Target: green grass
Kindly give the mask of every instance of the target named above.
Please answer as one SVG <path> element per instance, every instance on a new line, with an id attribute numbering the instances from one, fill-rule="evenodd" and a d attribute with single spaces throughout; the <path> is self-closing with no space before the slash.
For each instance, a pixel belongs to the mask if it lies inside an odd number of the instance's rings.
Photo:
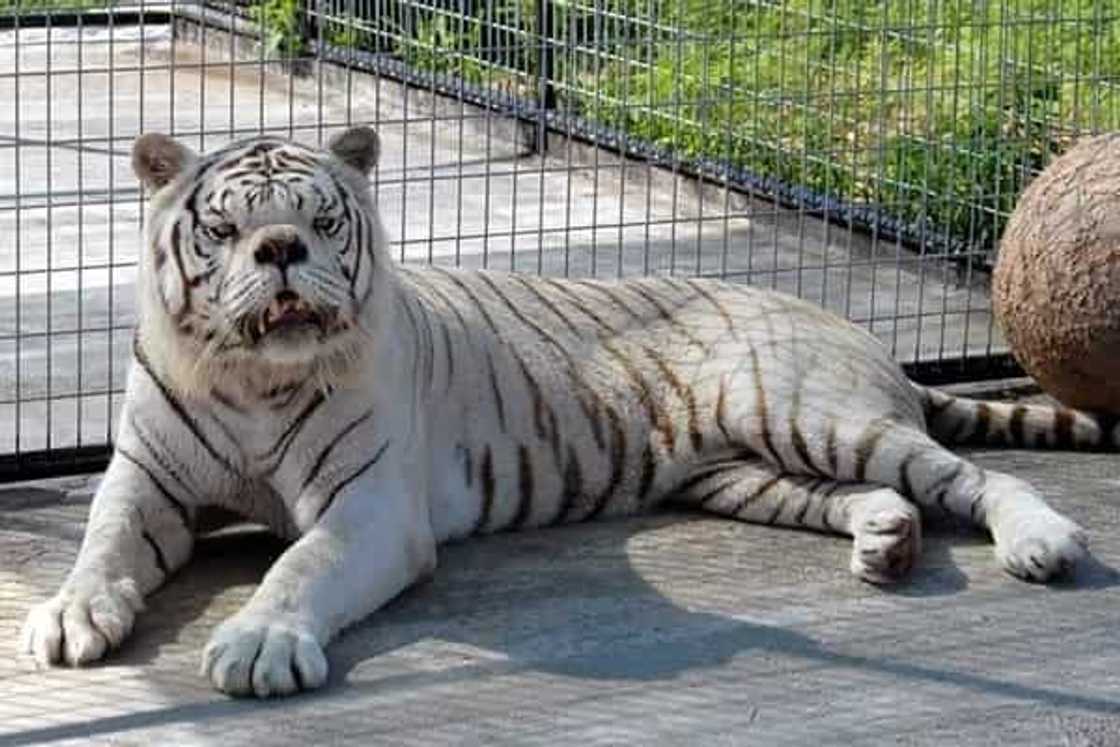
<path id="1" fill-rule="evenodd" d="M 773 176 L 852 203 L 876 203 L 912 226 L 923 220 L 974 248 L 987 250 L 997 238 L 1023 184 L 1054 153 L 1065 148 L 1076 130 L 1116 127 L 1120 73 L 1120 21 L 1100 18 L 1101 3 L 1090 0 L 1006 0 L 1002 2 L 874 2 L 843 0 L 826 4 L 804 0 L 742 4 L 736 12 L 710 12 L 711 3 L 690 0 L 671 5 L 665 19 L 697 36 L 659 54 L 644 74 L 633 69 L 600 77 L 601 95 L 591 110 L 595 117 L 691 156 L 722 156 L 763 176 Z"/>
<path id="2" fill-rule="evenodd" d="M 687 157 L 725 158 L 762 176 L 771 176 L 850 203 L 873 203 L 913 226 L 924 219 L 969 247 L 990 249 L 1025 180 L 1068 144 L 1074 131 L 1116 127 L 1120 73 L 1120 20 L 1102 17 L 1096 0 L 1006 0 L 1002 2 L 891 2 L 787 0 L 779 3 L 739 3 L 732 13 L 729 4 L 687 0 L 668 4 L 660 20 L 689 34 L 682 43 L 657 46 L 650 65 L 632 60 L 589 67 L 595 83 L 578 91 L 591 117 L 663 145 Z"/>

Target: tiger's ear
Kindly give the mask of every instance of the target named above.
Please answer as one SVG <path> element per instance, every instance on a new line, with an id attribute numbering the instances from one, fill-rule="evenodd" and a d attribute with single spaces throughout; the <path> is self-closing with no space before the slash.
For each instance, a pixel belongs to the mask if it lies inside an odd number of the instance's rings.
<path id="1" fill-rule="evenodd" d="M 354 127 L 332 138 L 328 146 L 331 153 L 342 162 L 357 170 L 364 175 L 368 175 L 377 162 L 380 148 L 379 138 L 374 130 L 368 127 Z"/>
<path id="2" fill-rule="evenodd" d="M 144 186 L 153 191 L 157 190 L 172 181 L 197 158 L 192 151 L 166 135 L 158 133 L 149 133 L 138 137 L 134 143 L 131 162 L 134 173 Z"/>

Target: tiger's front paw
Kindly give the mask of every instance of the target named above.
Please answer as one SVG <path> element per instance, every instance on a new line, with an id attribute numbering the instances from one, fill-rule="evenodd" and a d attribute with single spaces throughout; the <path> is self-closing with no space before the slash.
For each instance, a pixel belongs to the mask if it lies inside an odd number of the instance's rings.
<path id="1" fill-rule="evenodd" d="M 117 647 L 131 631 L 136 615 L 143 607 L 142 597 L 135 583 L 130 579 L 109 580 L 100 578 L 86 580 L 79 577 L 69 582 L 51 599 L 32 608 L 23 627 L 21 648 L 26 653 L 31 653 L 40 664 L 47 665 L 63 662 L 76 666 L 100 659 L 111 649 Z"/>
<path id="2" fill-rule="evenodd" d="M 255 695 L 262 698 L 318 688 L 326 682 L 328 665 L 322 648 L 312 633 L 296 623 L 244 614 L 238 614 L 222 623 L 213 634 L 202 654 L 201 673 L 210 679 L 216 688 L 231 695 Z"/>
<path id="3" fill-rule="evenodd" d="M 1048 509 L 1016 514 L 1004 520 L 994 533 L 996 556 L 1003 567 L 1011 574 L 1027 580 L 1044 581 L 1069 573 L 1073 568 L 1087 553 L 1088 542 L 1084 530 L 1075 523 L 1054 511 Z"/>

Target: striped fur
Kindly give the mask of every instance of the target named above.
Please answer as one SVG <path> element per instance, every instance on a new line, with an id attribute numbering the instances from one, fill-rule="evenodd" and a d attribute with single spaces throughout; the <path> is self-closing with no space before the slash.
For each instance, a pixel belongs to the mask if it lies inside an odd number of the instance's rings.
<path id="1" fill-rule="evenodd" d="M 159 138 L 137 146 L 138 173 L 163 187 L 154 195 L 141 281 L 141 321 L 116 454 L 92 506 L 87 539 L 64 589 L 29 614 L 25 644 L 42 662 L 95 660 L 127 635 L 141 598 L 189 559 L 198 509 L 213 504 L 265 522 L 294 540 L 244 609 L 217 629 L 203 656 L 203 670 L 221 690 L 265 696 L 318 686 L 327 675 L 323 647 L 342 627 L 367 615 L 435 566 L 436 545 L 451 538 L 633 514 L 672 502 L 740 520 L 852 535 L 852 571 L 872 583 L 890 582 L 910 570 L 920 547 L 921 509 L 964 517 L 991 531 L 1000 563 L 1017 576 L 1044 580 L 1064 571 L 1083 554 L 1083 534 L 1022 480 L 977 468 L 937 442 L 1114 449 L 1118 439 L 1116 422 L 1052 408 L 973 402 L 912 385 L 873 337 L 804 301 L 747 287 L 695 280 L 572 281 L 494 273 L 402 268 L 392 263 L 362 171 L 375 160 L 376 138 L 356 129 L 320 151 L 265 138 L 197 157 Z M 165 181 L 143 165 L 182 161 L 182 172 Z M 293 325 L 268 327 L 278 308 L 301 309 Z"/>

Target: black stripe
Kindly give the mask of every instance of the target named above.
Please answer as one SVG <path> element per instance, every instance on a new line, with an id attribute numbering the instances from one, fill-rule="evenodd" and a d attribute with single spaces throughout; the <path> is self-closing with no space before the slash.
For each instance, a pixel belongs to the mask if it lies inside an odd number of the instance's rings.
<path id="1" fill-rule="evenodd" d="M 804 525 L 804 521 L 808 511 L 812 504 L 814 495 L 812 490 L 807 490 L 805 494 L 803 503 L 793 518 L 793 522 L 798 525 Z M 817 485 L 818 488 L 823 482 Z"/>
<path id="2" fill-rule="evenodd" d="M 261 457 L 268 458 L 281 449 L 279 461 L 283 462 L 283 457 L 291 443 L 315 410 L 325 402 L 326 398 L 318 389 L 305 408 L 299 413 L 282 433 L 274 444 Z"/>
<path id="3" fill-rule="evenodd" d="M 155 384 L 166 402 L 212 458 L 230 473 L 235 475 L 239 473 L 230 462 L 221 454 L 214 447 L 205 436 L 198 424 L 186 411 L 184 407 L 174 395 L 166 384 L 157 376 L 143 351 L 138 338 L 134 338 L 134 357 L 141 367 Z"/>
<path id="4" fill-rule="evenodd" d="M 484 451 L 480 467 L 480 480 L 482 488 L 482 504 L 480 508 L 480 513 L 474 528 L 475 533 L 482 531 L 486 527 L 492 510 L 495 488 L 495 481 L 491 448 L 487 445 Z"/>
<path id="5" fill-rule="evenodd" d="M 730 432 L 726 424 L 726 374 L 721 374 L 720 379 L 716 408 L 716 423 L 723 436 L 726 441 L 731 442 L 732 440 Z"/>
<path id="6" fill-rule="evenodd" d="M 609 420 L 612 437 L 611 454 L 611 473 L 607 484 L 594 501 L 592 510 L 582 519 L 586 520 L 596 517 L 606 509 L 623 478 L 627 451 L 627 438 L 619 416 L 613 408 L 608 406 L 605 410 Z"/>
<path id="7" fill-rule="evenodd" d="M 152 535 L 146 529 L 142 531 L 141 536 L 151 548 L 154 554 L 156 566 L 165 577 L 170 574 L 169 566 L 162 550 L 157 543 Z"/>
<path id="8" fill-rule="evenodd" d="M 685 325 L 649 291 L 642 287 L 641 281 L 631 281 L 619 287 L 630 290 L 639 295 L 655 308 L 658 314 L 665 322 L 678 331 L 692 344 L 703 347 L 703 343 L 693 335 L 690 329 Z"/>
<path id="9" fill-rule="evenodd" d="M 928 497 L 932 497 L 934 502 L 946 513 L 951 513 L 945 504 L 946 495 L 948 491 L 964 470 L 964 461 L 957 461 L 954 465 L 950 472 L 938 478 L 924 490 Z"/>
<path id="10" fill-rule="evenodd" d="M 186 212 L 190 215 L 192 224 L 192 232 L 197 232 L 202 223 L 199 216 L 198 201 L 198 197 L 205 183 L 204 181 L 199 181 L 189 195 L 184 205 Z M 199 242 L 192 238 L 192 244 L 193 252 L 198 258 L 206 259 L 207 255 L 199 250 Z M 177 221 L 176 228 L 179 225 Z"/>
<path id="11" fill-rule="evenodd" d="M 447 364 L 447 380 L 445 388 L 445 393 L 449 391 L 454 381 L 454 374 L 455 370 L 454 359 L 453 345 L 447 324 L 441 319 L 439 322 L 439 327 L 441 331 L 445 349 L 445 353 Z"/>
<path id="12" fill-rule="evenodd" d="M 268 407 L 274 411 L 278 411 L 287 409 L 302 391 L 305 382 L 300 381 L 295 383 L 280 387 L 275 387 L 271 389 L 263 395 L 264 400 L 268 402 Z"/>
<path id="13" fill-rule="evenodd" d="M 932 420 L 952 404 L 956 400 L 949 396 L 931 389 L 922 388 L 923 398 L 923 408 L 927 424 L 931 424 Z M 943 398 L 941 402 L 936 401 L 937 396 Z"/>
<path id="14" fill-rule="evenodd" d="M 568 286 L 561 282 L 551 278 L 543 278 L 543 280 L 556 290 L 563 293 L 571 305 L 594 322 L 608 334 L 612 335 L 616 333 L 615 329 L 593 310 L 584 303 L 582 298 L 573 292 Z"/>
<path id="15" fill-rule="evenodd" d="M 974 523 L 978 523 L 977 516 L 977 512 L 982 504 L 984 496 L 984 492 L 980 491 L 973 499 L 970 504 L 969 511 L 970 520 Z"/>
<path id="16" fill-rule="evenodd" d="M 786 494 L 779 494 L 778 496 L 771 514 L 767 517 L 763 523 L 766 525 L 774 525 L 780 516 L 785 506 L 785 502 Z"/>
<path id="17" fill-rule="evenodd" d="M 595 390 L 588 387 L 586 393 L 592 402 L 588 402 L 581 397 L 577 397 L 580 403 L 583 413 L 591 428 L 593 437 L 597 447 L 601 451 L 606 447 L 604 430 L 598 414 L 605 406 L 601 397 Z"/>
<path id="18" fill-rule="evenodd" d="M 423 350 L 421 346 L 421 342 L 423 335 L 412 309 L 410 299 L 406 299 L 400 306 L 407 317 L 408 322 L 412 330 L 414 342 L 412 372 L 413 380 L 418 381 L 421 376 Z"/>
<path id="19" fill-rule="evenodd" d="M 431 283 L 430 279 L 424 275 L 418 272 L 406 272 L 412 278 L 414 283 L 419 282 L 428 291 L 437 296 L 442 303 L 449 309 L 456 318 L 465 333 L 469 336 L 470 332 L 470 327 L 462 314 L 452 299 L 437 286 Z"/>
<path id="20" fill-rule="evenodd" d="M 818 468 L 810 452 L 806 441 L 798 423 L 801 411 L 801 400 L 802 390 L 800 384 L 794 390 L 788 424 L 792 445 L 799 459 L 806 470 L 817 475 L 824 475 L 823 471 Z"/>
<path id="21" fill-rule="evenodd" d="M 652 487 L 656 477 L 657 461 L 651 444 L 647 443 L 642 453 L 641 462 L 641 470 L 637 498 L 639 506 L 644 506 L 649 492 Z"/>
<path id="22" fill-rule="evenodd" d="M 645 352 L 654 362 L 662 376 L 674 390 L 685 405 L 688 419 L 688 428 L 691 445 L 694 451 L 701 451 L 703 444 L 703 439 L 699 424 L 696 399 L 692 389 L 681 380 L 661 355 L 655 349 L 644 347 Z"/>
<path id="23" fill-rule="evenodd" d="M 724 321 L 728 331 L 731 335 L 733 339 L 738 339 L 738 335 L 734 325 L 734 320 L 723 304 L 709 291 L 704 286 L 703 282 L 693 279 L 685 279 L 685 284 L 710 303 Z"/>
<path id="24" fill-rule="evenodd" d="M 487 349 L 486 357 L 488 368 L 489 380 L 494 401 L 500 430 L 505 432 L 506 428 L 504 402 L 495 369 L 491 353 Z"/>
<path id="25" fill-rule="evenodd" d="M 1022 404 L 1013 406 L 1010 416 L 1008 425 L 1012 446 L 1018 446 L 1025 445 L 1024 430 L 1024 421 L 1028 411 L 1026 407 Z"/>
<path id="26" fill-rule="evenodd" d="M 1067 409 L 1063 408 L 1057 408 L 1054 413 L 1054 419 L 1053 424 L 1055 436 L 1055 446 L 1060 447 L 1067 447 L 1075 445 L 1073 440 L 1072 431 L 1074 419 L 1073 413 Z"/>
<path id="27" fill-rule="evenodd" d="M 540 337 L 551 344 L 556 349 L 565 349 L 563 344 L 544 328 L 530 318 L 502 291 L 491 277 L 480 271 L 476 276 L 485 284 L 498 299 L 502 301 L 515 318 L 535 332 Z"/>
<path id="28" fill-rule="evenodd" d="M 740 468 L 744 466 L 742 460 L 728 460 L 720 463 L 708 465 L 704 468 L 694 473 L 681 483 L 674 488 L 674 492 L 686 496 L 689 491 L 697 486 L 701 483 L 721 473 Z"/>
<path id="29" fill-rule="evenodd" d="M 788 470 L 784 462 L 774 446 L 770 427 L 767 400 L 765 392 L 757 350 L 752 344 L 749 349 L 751 359 L 753 380 L 755 391 L 755 407 L 760 426 L 763 445 L 769 455 L 771 462 L 779 466 L 784 471 Z"/>
<path id="30" fill-rule="evenodd" d="M 918 452 L 911 452 L 907 454 L 899 464 L 899 492 L 905 497 L 910 498 L 914 498 L 914 492 L 909 473 L 909 469 L 912 463 L 918 456 Z"/>
<path id="31" fill-rule="evenodd" d="M 748 504 L 761 499 L 780 482 L 784 479 L 784 475 L 775 475 L 764 482 L 750 494 L 741 498 L 736 504 L 734 508 L 729 515 L 734 516 L 740 513 Z"/>
<path id="32" fill-rule="evenodd" d="M 118 445 L 115 451 L 142 471 L 158 491 L 178 514 L 184 526 L 189 529 L 191 525 L 190 513 L 186 505 L 176 498 L 145 464 L 124 448 Z"/>
<path id="33" fill-rule="evenodd" d="M 328 511 L 336 497 L 343 489 L 375 465 L 381 458 L 391 443 L 391 438 L 386 440 L 373 456 L 373 457 L 362 465 L 349 476 L 335 486 L 327 496 L 316 517 L 316 523 Z"/>
<path id="34" fill-rule="evenodd" d="M 1092 415 L 1098 428 L 1099 434 L 1098 440 L 1096 444 L 1098 448 L 1105 449 L 1115 448 L 1118 444 L 1114 441 L 1113 434 L 1118 424 L 1120 424 L 1120 415 L 1109 413 L 1097 413 Z"/>
<path id="35" fill-rule="evenodd" d="M 739 485 L 740 480 L 733 478 L 721 483 L 709 491 L 701 495 L 696 504 L 703 509 L 707 509 L 708 504 L 734 486 Z M 735 511 L 721 512 L 728 516 L 735 516 Z"/>
<path id="36" fill-rule="evenodd" d="M 172 315 L 174 320 L 177 324 L 191 311 L 191 286 L 182 257 L 181 248 L 181 218 L 172 225 L 170 238 L 172 249 L 172 255 L 180 278 L 180 282 L 183 288 L 183 305 L 174 311 L 167 307 L 167 302 L 161 287 L 160 296 L 165 306 Z"/>
<path id="37" fill-rule="evenodd" d="M 537 300 L 547 308 L 568 327 L 575 336 L 580 337 L 583 331 L 573 323 L 571 319 L 527 279 L 523 276 L 518 274 L 512 274 L 508 276 L 532 294 Z"/>
<path id="38" fill-rule="evenodd" d="M 839 457 L 838 450 L 836 422 L 831 416 L 828 420 L 826 430 L 826 452 L 830 475 L 834 477 L 838 477 L 838 463 Z"/>
<path id="39" fill-rule="evenodd" d="M 637 389 L 639 401 L 646 411 L 648 419 L 653 427 L 662 434 L 665 440 L 667 450 L 672 453 L 675 447 L 675 432 L 670 419 L 656 398 L 639 370 L 631 359 L 608 343 L 603 341 L 602 348 L 618 360 L 631 383 Z"/>
<path id="40" fill-rule="evenodd" d="M 427 310 L 423 302 L 418 302 L 417 307 L 423 321 L 424 335 L 424 339 L 426 343 L 425 352 L 427 385 L 426 390 L 429 394 L 434 387 L 435 365 L 435 346 L 431 323 Z"/>
<path id="41" fill-rule="evenodd" d="M 556 523 L 562 521 L 573 511 L 576 504 L 583 496 L 584 490 L 582 468 L 574 447 L 569 444 L 566 463 L 563 475 L 563 487 L 562 500 L 555 519 Z"/>
<path id="42" fill-rule="evenodd" d="M 599 281 L 587 280 L 577 280 L 572 282 L 580 286 L 595 291 L 603 296 L 623 311 L 634 320 L 642 324 L 646 322 L 645 318 L 634 310 L 630 304 L 620 298 L 607 286 Z"/>
<path id="43" fill-rule="evenodd" d="M 807 443 L 800 429 L 795 416 L 791 415 L 789 425 L 793 447 L 804 467 L 813 474 L 820 475 L 824 474 L 816 465 L 809 451 Z"/>
<path id="44" fill-rule="evenodd" d="M 824 500 L 822 503 L 821 521 L 824 528 L 833 533 L 840 533 L 837 529 L 831 522 L 829 516 L 834 504 L 834 501 Z"/>
<path id="45" fill-rule="evenodd" d="M 431 266 L 431 270 L 439 273 L 450 281 L 460 289 L 475 306 L 492 333 L 498 340 L 504 342 L 504 338 L 499 329 L 499 328 L 483 302 L 467 284 L 455 274 L 443 268 L 436 266 Z"/>
<path id="46" fill-rule="evenodd" d="M 327 446 L 323 448 L 304 480 L 300 489 L 300 493 L 305 492 L 317 477 L 333 449 L 348 435 L 360 425 L 372 416 L 373 412 L 371 408 L 352 421 L 335 436 Z"/>
<path id="47" fill-rule="evenodd" d="M 232 400 L 215 387 L 212 387 L 210 391 L 211 397 L 217 402 L 223 406 L 238 413 L 245 413 L 247 410 Z"/>
<path id="48" fill-rule="evenodd" d="M 555 465 L 559 468 L 562 463 L 562 445 L 560 435 L 560 429 L 557 417 L 554 408 L 545 403 L 545 411 L 548 421 L 548 436 Z"/>
<path id="49" fill-rule="evenodd" d="M 545 421 L 545 412 L 546 404 L 539 384 L 533 376 L 524 360 L 515 351 L 511 350 L 511 355 L 517 363 L 529 390 L 532 406 L 535 432 L 539 438 L 543 439 L 547 437 L 547 427 Z"/>
<path id="50" fill-rule="evenodd" d="M 525 445 L 520 445 L 518 454 L 519 472 L 519 502 L 517 511 L 508 528 L 515 529 L 523 527 L 531 515 L 534 489 L 534 479 L 531 452 Z"/>
<path id="51" fill-rule="evenodd" d="M 134 434 L 141 444 L 164 472 L 168 474 L 193 497 L 194 492 L 181 474 L 188 471 L 180 464 L 173 465 L 169 463 L 174 459 L 174 455 L 165 453 L 157 450 L 151 440 L 147 438 L 135 416 L 135 412 L 130 412 L 129 419 Z"/>
<path id="52" fill-rule="evenodd" d="M 353 227 L 353 242 L 356 246 L 354 273 L 351 282 L 352 288 L 356 288 L 356 284 L 360 275 L 362 257 L 368 255 L 370 267 L 366 274 L 367 280 L 366 287 L 359 302 L 360 307 L 364 309 L 372 294 L 374 286 L 374 273 L 376 256 L 374 252 L 374 242 L 366 237 L 368 233 L 372 237 L 373 231 L 371 226 L 367 225 L 368 216 L 361 210 L 356 208 L 352 211 L 356 219 L 349 224 Z M 344 202 L 348 204 L 349 196 Z"/>
<path id="53" fill-rule="evenodd" d="M 854 481 L 864 482 L 866 478 L 866 471 L 869 461 L 873 457 L 878 444 L 885 433 L 892 425 L 888 420 L 878 419 L 866 427 L 855 447 Z"/>
<path id="54" fill-rule="evenodd" d="M 991 406 L 986 402 L 977 402 L 975 412 L 976 424 L 973 432 L 971 438 L 973 442 L 981 444 L 986 442 L 988 436 L 991 423 Z"/>

